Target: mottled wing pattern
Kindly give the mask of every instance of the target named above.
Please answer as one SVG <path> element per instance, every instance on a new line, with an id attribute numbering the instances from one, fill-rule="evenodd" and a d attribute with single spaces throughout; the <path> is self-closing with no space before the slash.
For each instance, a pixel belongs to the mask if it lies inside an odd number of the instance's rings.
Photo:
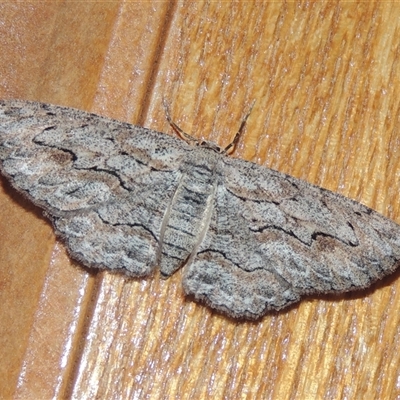
<path id="1" fill-rule="evenodd" d="M 179 167 L 182 158 L 193 149 L 184 142 L 166 135 L 131 125 L 111 120 L 77 110 L 44 104 L 19 101 L 0 102 L 0 150 L 1 170 L 10 180 L 14 187 L 26 194 L 33 202 L 45 209 L 57 232 L 64 240 L 71 255 L 88 266 L 121 270 L 133 276 L 146 276 L 153 270 L 157 263 L 159 233 L 165 209 L 181 177 Z"/>
<path id="2" fill-rule="evenodd" d="M 281 173 L 238 159 L 224 158 L 220 166 L 219 182 L 213 214 L 207 235 L 194 262 L 189 267 L 185 275 L 184 284 L 186 292 L 233 316 L 255 318 L 272 309 L 278 310 L 300 299 L 302 295 L 319 293 L 342 292 L 363 288 L 395 270 L 400 260 L 400 226 L 372 210 L 352 200 Z"/>
<path id="3" fill-rule="evenodd" d="M 257 318 L 272 309 L 278 310 L 300 299 L 303 294 L 342 292 L 364 287 L 395 270 L 400 258 L 400 226 L 371 210 L 347 198 L 291 177 L 249 162 L 224 156 L 207 147 L 191 147 L 183 141 L 158 132 L 96 116 L 79 110 L 23 101 L 0 101 L 0 169 L 15 187 L 44 209 L 59 235 L 63 238 L 71 255 L 87 266 L 123 271 L 132 276 L 147 276 L 159 265 L 163 276 L 168 277 L 185 263 L 184 288 L 187 293 L 234 317 Z"/>

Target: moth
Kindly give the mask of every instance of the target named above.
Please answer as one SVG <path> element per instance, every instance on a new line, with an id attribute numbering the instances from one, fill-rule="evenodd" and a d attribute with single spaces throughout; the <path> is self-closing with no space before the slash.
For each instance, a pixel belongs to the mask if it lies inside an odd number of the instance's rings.
<path id="1" fill-rule="evenodd" d="M 323 293 L 339 293 L 365 288 L 396 269 L 400 258 L 400 226 L 367 207 L 340 195 L 268 168 L 226 155 L 239 137 L 244 121 L 232 145 L 222 150 L 218 145 L 193 139 L 171 122 L 185 140 L 141 127 L 105 118 L 79 110 L 34 102 L 11 100 L 0 102 L 0 170 L 15 188 L 44 210 L 56 233 L 64 242 L 71 257 L 89 267 L 121 271 L 133 277 L 147 277 L 158 267 L 163 277 L 168 277 L 180 268 L 184 268 L 183 286 L 185 293 L 203 301 L 213 308 L 237 318 L 258 318 L 270 310 L 279 310 L 300 300 L 302 296 Z"/>

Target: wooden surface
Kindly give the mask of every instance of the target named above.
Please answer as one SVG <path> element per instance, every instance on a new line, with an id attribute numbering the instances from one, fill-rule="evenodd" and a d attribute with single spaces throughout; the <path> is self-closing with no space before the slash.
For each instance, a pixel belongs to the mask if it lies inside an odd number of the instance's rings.
<path id="1" fill-rule="evenodd" d="M 171 102 L 173 119 L 189 133 L 225 144 L 232 138 L 248 105 L 257 101 L 235 155 L 304 179 L 358 200 L 400 223 L 400 3 L 382 2 L 241 2 L 142 2 L 0 2 L 0 97 L 27 99 L 72 106 L 170 133 L 161 104 L 162 95 Z M 399 272 L 369 290 L 337 297 L 310 298 L 293 307 L 251 323 L 228 319 L 182 296 L 181 272 L 164 282 L 157 275 L 151 279 L 129 280 L 119 275 L 89 272 L 69 259 L 40 210 L 21 197 L 2 178 L 0 190 L 0 399 L 74 399 L 192 399 L 196 398 L 233 399 L 392 399 L 400 397 L 400 281 Z"/>

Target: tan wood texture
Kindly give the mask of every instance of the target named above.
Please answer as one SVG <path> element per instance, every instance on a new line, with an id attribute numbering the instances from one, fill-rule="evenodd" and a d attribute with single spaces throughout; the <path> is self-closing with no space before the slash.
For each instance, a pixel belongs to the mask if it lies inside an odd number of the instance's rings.
<path id="1" fill-rule="evenodd" d="M 257 101 L 235 155 L 271 167 L 356 199 L 400 223 L 400 3 L 390 2 L 141 2 L 0 2 L 0 98 L 19 98 L 72 106 L 170 133 L 161 103 L 162 95 L 169 100 L 174 120 L 188 132 L 226 145 L 239 127 L 241 117 L 253 100 Z M 0 399 L 200 399 L 393 399 L 400 396 L 400 281 L 399 272 L 367 291 L 344 295 L 310 298 L 280 313 L 273 313 L 256 322 L 234 321 L 184 297 L 180 283 L 181 271 L 165 282 L 157 274 L 151 279 L 129 280 L 120 275 L 90 272 L 69 259 L 40 210 L 32 205 L 1 179 L 0 196 Z"/>

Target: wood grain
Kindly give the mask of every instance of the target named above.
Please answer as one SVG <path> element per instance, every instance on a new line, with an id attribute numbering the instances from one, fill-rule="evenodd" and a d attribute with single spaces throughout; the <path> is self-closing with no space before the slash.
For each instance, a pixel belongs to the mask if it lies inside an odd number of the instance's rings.
<path id="1" fill-rule="evenodd" d="M 287 173 L 356 199 L 399 222 L 400 130 L 400 4 L 385 2 L 148 2 L 36 2 L 0 3 L 0 98 L 20 98 L 72 106 L 170 133 L 161 104 L 162 95 L 171 102 L 173 119 L 187 132 L 225 144 L 232 138 L 249 103 L 257 101 L 247 125 L 246 134 L 235 155 Z M 118 275 L 89 272 L 70 260 L 41 213 L 1 180 L 0 200 L 0 399 L 54 398 L 177 398 L 268 398 L 277 399 L 300 398 L 395 398 L 400 396 L 398 381 L 400 374 L 399 273 L 366 291 L 339 297 L 310 298 L 284 312 L 271 314 L 256 322 L 233 321 L 183 297 L 179 273 L 165 282 L 159 278 L 132 281 Z"/>

